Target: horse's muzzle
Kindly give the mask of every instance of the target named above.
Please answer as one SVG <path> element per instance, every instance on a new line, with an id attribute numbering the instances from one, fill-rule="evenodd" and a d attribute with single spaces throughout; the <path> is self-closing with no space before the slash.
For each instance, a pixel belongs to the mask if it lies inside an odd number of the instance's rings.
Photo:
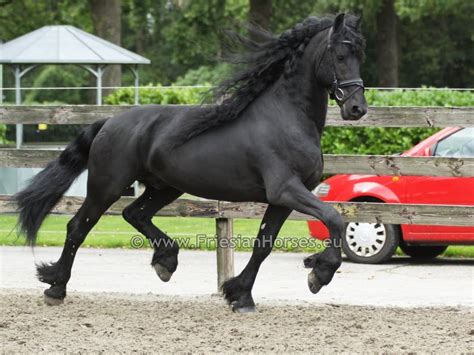
<path id="1" fill-rule="evenodd" d="M 362 105 L 353 104 L 351 105 L 347 105 L 350 103 L 347 103 L 341 106 L 341 115 L 343 119 L 343 120 L 354 121 L 361 119 L 367 112 L 368 108 L 366 104 Z"/>

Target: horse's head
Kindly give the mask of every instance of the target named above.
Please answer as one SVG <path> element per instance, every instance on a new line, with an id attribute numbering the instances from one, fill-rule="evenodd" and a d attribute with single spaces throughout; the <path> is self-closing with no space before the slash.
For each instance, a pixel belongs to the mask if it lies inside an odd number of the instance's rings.
<path id="1" fill-rule="evenodd" d="M 363 38 L 359 32 L 359 25 L 360 19 L 352 16 L 346 21 L 344 14 L 340 14 L 335 18 L 333 26 L 328 29 L 327 40 L 326 46 L 315 61 L 316 71 L 316 80 L 327 88 L 332 99 L 335 99 L 341 110 L 341 115 L 344 120 L 357 120 L 366 114 L 368 106 L 364 94 L 364 85 L 360 75 L 360 66 L 363 60 L 364 52 L 364 42 Z"/>

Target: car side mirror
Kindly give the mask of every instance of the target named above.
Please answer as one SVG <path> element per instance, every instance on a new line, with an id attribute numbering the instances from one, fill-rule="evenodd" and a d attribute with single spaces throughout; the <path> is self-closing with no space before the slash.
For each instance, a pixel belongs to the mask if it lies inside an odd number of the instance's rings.
<path id="1" fill-rule="evenodd" d="M 424 151 L 424 154 L 422 155 L 426 156 L 430 156 L 432 155 L 431 152 L 431 147 L 426 147 Z"/>

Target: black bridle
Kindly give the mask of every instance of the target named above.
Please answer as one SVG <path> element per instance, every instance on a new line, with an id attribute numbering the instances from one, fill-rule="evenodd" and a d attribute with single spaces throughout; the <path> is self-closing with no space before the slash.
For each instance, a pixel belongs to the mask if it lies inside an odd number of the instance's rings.
<path id="1" fill-rule="evenodd" d="M 336 72 L 335 68 L 336 68 L 333 55 L 331 55 L 332 62 L 333 66 L 333 81 L 330 88 L 328 90 L 331 99 L 333 99 L 341 106 L 360 89 L 365 90 L 363 81 L 360 77 L 358 78 L 340 81 L 337 79 Z M 332 52 L 331 41 L 330 39 L 333 31 L 332 26 L 329 31 L 327 41 L 327 45 L 324 51 L 319 60 L 316 70 L 316 75 L 317 75 L 322 61 L 325 55 L 328 50 Z M 351 91 L 347 96 L 343 88 L 351 87 L 355 85 L 355 89 Z M 333 43 L 340 43 L 349 45 L 353 46 L 352 42 L 348 40 L 341 40 L 343 41 Z"/>

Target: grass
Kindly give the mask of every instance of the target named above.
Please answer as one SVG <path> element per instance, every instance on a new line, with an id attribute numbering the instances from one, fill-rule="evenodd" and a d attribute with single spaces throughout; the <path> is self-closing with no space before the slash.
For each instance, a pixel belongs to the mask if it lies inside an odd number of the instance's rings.
<path id="1" fill-rule="evenodd" d="M 155 217 L 154 222 L 162 230 L 175 239 L 179 241 L 181 248 L 188 249 L 195 249 L 214 250 L 216 245 L 215 240 L 215 219 L 206 218 Z M 103 216 L 88 236 L 83 245 L 87 247 L 118 248 L 132 248 L 131 244 L 137 236 L 143 236 L 119 216 Z M 308 238 L 309 234 L 306 222 L 302 221 L 287 221 L 282 228 L 279 240 L 275 247 L 279 250 L 286 251 L 320 251 L 323 245 L 317 240 Z M 70 218 L 69 216 L 52 215 L 47 218 L 43 224 L 38 235 L 37 244 L 41 246 L 62 246 L 64 242 L 66 226 Z M 238 219 L 234 221 L 234 236 L 237 250 L 251 250 L 254 237 L 259 228 L 260 220 Z M 17 237 L 15 229 L 17 215 L 1 215 L 0 220 L 0 245 L 25 245 L 24 239 Z"/>
<path id="2" fill-rule="evenodd" d="M 181 248 L 188 249 L 214 250 L 216 245 L 215 240 L 215 219 L 204 218 L 155 217 L 154 222 L 165 232 L 179 242 Z M 148 242 L 140 246 L 141 241 L 145 241 L 145 238 L 119 216 L 103 216 L 100 221 L 90 233 L 83 245 L 85 247 L 118 248 L 133 248 L 132 243 L 137 243 L 138 247 L 149 248 Z M 317 240 L 309 237 L 307 225 L 305 221 L 287 221 L 282 228 L 280 235 L 275 246 L 276 250 L 288 252 L 317 252 L 322 250 L 322 244 Z M 37 244 L 41 246 L 62 246 L 64 242 L 66 226 L 70 216 L 51 215 L 45 220 L 38 236 Z M 234 239 L 236 243 L 236 250 L 247 251 L 251 250 L 254 237 L 258 230 L 260 221 L 247 219 L 235 219 L 234 224 Z M 17 215 L 0 215 L 0 245 L 19 246 L 25 244 L 24 238 L 17 238 L 15 230 Z M 474 246 L 450 246 L 443 256 L 450 257 L 463 257 L 474 258 Z M 402 254 L 399 249 L 396 254 Z"/>

